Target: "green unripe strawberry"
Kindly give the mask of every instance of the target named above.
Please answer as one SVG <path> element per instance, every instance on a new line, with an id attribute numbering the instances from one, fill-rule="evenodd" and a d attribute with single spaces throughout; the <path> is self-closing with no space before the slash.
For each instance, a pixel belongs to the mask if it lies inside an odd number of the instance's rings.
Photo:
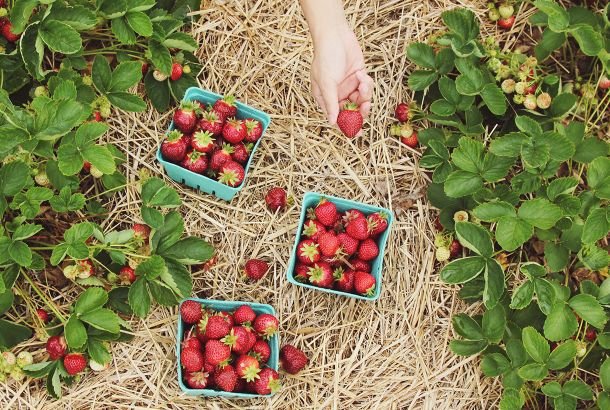
<path id="1" fill-rule="evenodd" d="M 501 18 L 506 19 L 510 17 L 514 14 L 514 8 L 511 4 L 505 3 L 501 5 L 500 5 L 498 9 L 499 14 Z"/>

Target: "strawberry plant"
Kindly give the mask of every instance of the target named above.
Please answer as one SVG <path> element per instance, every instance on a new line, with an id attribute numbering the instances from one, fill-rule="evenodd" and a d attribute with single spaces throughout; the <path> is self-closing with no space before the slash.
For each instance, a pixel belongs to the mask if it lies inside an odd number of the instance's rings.
<path id="1" fill-rule="evenodd" d="M 569 116 L 580 99 L 564 85 L 571 80 L 539 62 L 564 42 L 548 45 L 564 8 L 550 1 L 535 1 L 549 25 L 536 49 L 537 57 L 503 50 L 492 40 L 480 41 L 475 15 L 467 10 L 450 10 L 441 15 L 448 29 L 428 43 L 412 43 L 406 55 L 420 67 L 409 77 L 409 84 L 418 94 L 426 109 L 422 118 L 433 126 L 419 131 L 419 141 L 426 147 L 419 164 L 432 172 L 427 198 L 438 208 L 442 231 L 435 240 L 438 261 L 452 260 L 440 267 L 440 278 L 447 283 L 461 285 L 459 296 L 468 303 L 481 302 L 482 314 L 471 316 L 461 313 L 453 316 L 453 327 L 458 338 L 450 342 L 453 353 L 464 356 L 481 354 L 481 369 L 487 377 L 500 377 L 504 388 L 500 409 L 542 408 L 550 404 L 557 409 L 575 409 L 578 403 L 595 401 L 601 410 L 610 408 L 610 329 L 608 318 L 610 279 L 608 281 L 610 217 L 610 172 L 609 143 L 594 136 L 595 124 L 581 122 Z M 584 55 L 593 56 L 591 73 L 603 71 L 603 55 L 609 44 L 601 29 L 604 16 L 579 7 L 567 10 L 571 23 L 561 29 L 563 40 L 570 32 Z M 586 21 L 598 23 L 590 29 Z"/>

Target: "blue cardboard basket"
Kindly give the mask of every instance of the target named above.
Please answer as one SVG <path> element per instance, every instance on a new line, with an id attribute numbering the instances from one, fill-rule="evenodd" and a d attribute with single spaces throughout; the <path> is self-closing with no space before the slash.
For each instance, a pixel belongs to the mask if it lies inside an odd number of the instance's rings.
<path id="1" fill-rule="evenodd" d="M 192 389 L 184 384 L 182 374 L 182 368 L 180 362 L 181 344 L 185 326 L 179 314 L 176 338 L 177 370 L 178 376 L 178 382 L 182 391 L 191 396 L 221 397 L 228 398 L 244 398 L 269 397 L 272 395 L 260 395 L 249 393 L 226 392 L 209 389 Z M 238 301 L 233 301 L 211 300 L 195 298 L 188 298 L 181 301 L 192 300 L 201 303 L 204 307 L 219 311 L 233 311 L 241 305 L 247 305 L 251 307 L 257 315 L 265 313 L 276 315 L 275 309 L 271 305 Z M 278 371 L 279 366 L 279 337 L 277 333 L 268 341 L 270 348 L 271 354 L 266 366 Z"/>
<path id="2" fill-rule="evenodd" d="M 358 202 L 312 192 L 308 192 L 304 195 L 299 223 L 296 234 L 296 237 L 287 271 L 287 278 L 290 283 L 319 291 L 365 300 L 372 301 L 376 300 L 380 297 L 383 259 L 385 248 L 394 219 L 393 214 L 390 210 Z M 356 209 L 361 211 L 366 215 L 376 212 L 385 212 L 388 216 L 388 227 L 381 235 L 378 241 L 379 253 L 378 257 L 371 262 L 371 274 L 375 277 L 376 283 L 375 292 L 371 297 L 319 287 L 309 284 L 300 282 L 294 279 L 293 275 L 297 260 L 296 254 L 298 245 L 301 241 L 302 229 L 306 219 L 307 209 L 316 206 L 322 198 L 326 198 L 335 204 L 339 212 L 344 212 L 350 209 Z"/>
<path id="3" fill-rule="evenodd" d="M 156 158 L 163 166 L 167 174 L 172 180 L 190 187 L 213 195 L 229 202 L 244 186 L 253 157 L 271 120 L 268 114 L 240 102 L 236 102 L 237 110 L 237 118 L 242 119 L 249 118 L 253 118 L 261 122 L 263 129 L 263 136 L 255 143 L 247 163 L 244 168 L 245 172 L 244 180 L 238 187 L 231 187 L 206 176 L 195 173 L 171 162 L 166 161 L 162 158 L 160 146 L 157 151 Z M 199 101 L 206 104 L 212 104 L 223 97 L 221 95 L 195 87 L 187 88 L 184 98 L 187 101 Z M 173 120 L 168 130 L 174 130 Z"/>

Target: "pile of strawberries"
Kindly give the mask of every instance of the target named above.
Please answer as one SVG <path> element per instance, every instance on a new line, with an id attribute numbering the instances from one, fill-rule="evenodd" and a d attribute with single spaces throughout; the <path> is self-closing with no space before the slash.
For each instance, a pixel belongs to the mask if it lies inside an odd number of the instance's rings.
<path id="1" fill-rule="evenodd" d="M 371 263 L 379 254 L 378 238 L 388 227 L 387 215 L 377 212 L 367 215 L 353 208 L 341 214 L 333 202 L 323 198 L 316 207 L 308 210 L 308 217 L 302 228 L 302 239 L 298 245 L 296 255 L 298 262 L 293 273 L 295 280 L 320 287 L 367 296 L 373 296 L 377 284 L 375 278 L 371 273 Z"/>
<path id="2" fill-rule="evenodd" d="M 272 353 L 268 340 L 278 332 L 279 320 L 274 316 L 266 313 L 258 314 L 248 305 L 240 305 L 234 312 L 206 310 L 198 301 L 186 300 L 180 307 L 181 318 L 187 327 L 183 336 L 180 358 L 185 386 L 194 389 L 214 389 L 219 391 L 249 393 L 264 395 L 276 393 L 280 389 L 279 373 L 266 365 Z M 295 374 L 304 368 L 308 362 L 306 355 L 298 349 L 290 345 L 285 345 L 280 352 L 282 366 L 287 372 Z"/>
<path id="3" fill-rule="evenodd" d="M 399 103 L 395 109 L 395 117 L 399 122 L 390 126 L 390 135 L 400 137 L 402 143 L 412 148 L 418 147 L 418 136 L 417 131 L 415 131 L 410 122 L 411 117 L 412 117 L 408 103 Z"/>
<path id="4" fill-rule="evenodd" d="M 234 96 L 226 96 L 207 107 L 197 101 L 181 103 L 174 113 L 173 118 L 175 129 L 168 133 L 161 145 L 161 154 L 165 160 L 175 163 L 192 172 L 216 179 L 222 183 L 232 187 L 238 186 L 243 182 L 245 175 L 244 167 L 247 163 L 255 143 L 262 137 L 263 127 L 260 121 L 250 118 L 243 120 L 237 119 L 237 109 Z"/>

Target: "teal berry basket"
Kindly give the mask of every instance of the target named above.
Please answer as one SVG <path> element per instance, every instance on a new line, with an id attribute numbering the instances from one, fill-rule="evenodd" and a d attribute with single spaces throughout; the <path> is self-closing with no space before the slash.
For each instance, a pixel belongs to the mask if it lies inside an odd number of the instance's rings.
<path id="1" fill-rule="evenodd" d="M 161 163 L 167 174 L 174 181 L 213 195 L 226 201 L 230 201 L 244 186 L 253 157 L 271 121 L 269 115 L 259 110 L 239 102 L 236 102 L 238 119 L 252 118 L 260 121 L 263 127 L 263 136 L 255 143 L 247 163 L 244 168 L 245 172 L 245 177 L 241 184 L 236 187 L 231 187 L 206 176 L 195 173 L 182 167 L 177 164 L 167 161 L 162 158 L 160 146 L 157 151 L 156 156 L 157 160 Z M 222 97 L 221 95 L 195 87 L 187 88 L 183 101 L 198 101 L 206 104 L 212 104 Z M 174 126 L 173 121 L 170 125 L 169 130 L 173 130 Z"/>
<path id="2" fill-rule="evenodd" d="M 176 340 L 177 367 L 178 381 L 181 390 L 190 396 L 194 396 L 217 397 L 245 399 L 261 397 L 269 397 L 272 395 L 260 395 L 248 393 L 227 392 L 208 389 L 192 389 L 184 384 L 182 369 L 180 362 L 181 348 L 181 344 L 184 332 L 186 326 L 179 315 L 178 322 Z M 227 311 L 231 312 L 242 305 L 247 305 L 251 307 L 257 315 L 265 313 L 276 315 L 276 311 L 271 305 L 256 303 L 237 301 L 233 301 L 211 300 L 195 298 L 186 298 L 180 304 L 187 300 L 192 300 L 202 304 L 206 308 L 210 308 L 217 311 Z M 278 371 L 279 366 L 279 337 L 277 333 L 268 342 L 270 346 L 271 354 L 266 366 Z"/>
<path id="3" fill-rule="evenodd" d="M 345 296 L 368 301 L 375 301 L 380 297 L 381 291 L 383 259 L 386 245 L 394 219 L 393 214 L 390 210 L 358 202 L 312 192 L 308 192 L 304 195 L 298 227 L 296 233 L 296 237 L 287 271 L 287 278 L 290 283 L 300 286 L 341 296 Z M 384 212 L 388 217 L 388 227 L 381 235 L 377 243 L 379 248 L 379 255 L 371 262 L 371 273 L 376 281 L 375 292 L 371 297 L 314 286 L 306 283 L 302 283 L 294 279 L 293 274 L 297 261 L 297 247 L 301 240 L 302 231 L 307 215 L 307 208 L 315 207 L 322 198 L 326 198 L 335 204 L 339 212 L 344 212 L 351 209 L 357 209 L 367 215 L 376 212 Z"/>

